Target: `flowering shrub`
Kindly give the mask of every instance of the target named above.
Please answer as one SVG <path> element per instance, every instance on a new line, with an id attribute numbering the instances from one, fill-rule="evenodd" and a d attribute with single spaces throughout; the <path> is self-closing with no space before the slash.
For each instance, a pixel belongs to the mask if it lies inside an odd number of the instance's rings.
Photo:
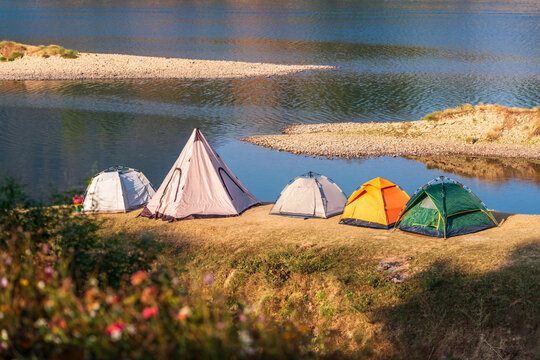
<path id="1" fill-rule="evenodd" d="M 132 248 L 113 244 L 109 251 L 97 244 L 111 244 L 97 235 L 97 224 L 83 217 L 71 215 L 62 208 L 42 208 L 34 204 L 28 207 L 20 188 L 13 188 L 12 184 L 6 187 L 9 191 L 0 196 L 0 301 L 0 358 L 27 358 L 132 359 L 277 358 L 297 358 L 309 355 L 311 339 L 306 329 L 299 329 L 289 323 L 276 324 L 256 311 L 240 304 L 230 305 L 224 295 L 212 287 L 214 276 L 210 274 L 199 280 L 190 283 L 182 282 L 172 273 L 161 269 L 159 274 L 149 274 L 150 264 L 145 257 L 129 263 L 119 260 L 109 261 L 105 269 L 102 264 L 112 252 L 129 258 Z M 127 275 L 112 281 L 110 271 Z M 139 249 L 135 253 L 140 257 L 143 250 Z"/>
<path id="2" fill-rule="evenodd" d="M 100 288 L 97 281 L 92 281 L 93 285 L 79 295 L 69 277 L 65 277 L 61 270 L 56 270 L 50 275 L 34 263 L 30 257 L 14 260 L 4 254 L 1 260 L 2 291 L 0 295 L 0 357 L 14 358 L 18 353 L 24 357 L 57 358 L 75 352 L 86 358 L 152 358 L 157 359 L 180 358 L 249 358 L 253 357 L 294 358 L 302 355 L 310 340 L 307 334 L 289 324 L 278 326 L 249 308 L 229 307 L 221 294 L 201 286 L 187 294 L 185 290 L 190 284 L 174 284 L 165 280 L 152 280 L 148 277 L 134 285 L 128 285 L 124 289 Z M 140 272 L 135 274 L 134 278 L 142 276 Z"/>
<path id="3" fill-rule="evenodd" d="M 74 195 L 72 198 L 74 205 L 79 205 L 83 204 L 84 200 L 84 196 L 80 195 Z"/>

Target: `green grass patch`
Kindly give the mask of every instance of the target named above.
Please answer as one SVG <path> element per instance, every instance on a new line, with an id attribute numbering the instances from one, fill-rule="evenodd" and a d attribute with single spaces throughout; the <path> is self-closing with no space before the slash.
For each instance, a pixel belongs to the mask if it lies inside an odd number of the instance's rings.
<path id="1" fill-rule="evenodd" d="M 49 45 L 47 46 L 43 45 L 35 46 L 16 43 L 12 41 L 4 40 L 0 42 L 0 50 L 8 59 L 11 58 L 16 59 L 27 55 L 32 56 L 41 56 L 45 58 L 52 56 L 60 56 L 60 57 L 73 59 L 79 57 L 79 52 L 61 47 L 57 45 Z"/>
<path id="2" fill-rule="evenodd" d="M 437 121 L 444 117 L 447 117 L 455 115 L 467 113 L 473 110 L 474 110 L 474 106 L 470 104 L 466 103 L 456 108 L 447 109 L 443 111 L 437 111 L 433 113 L 427 115 L 422 119 L 429 121 Z"/>

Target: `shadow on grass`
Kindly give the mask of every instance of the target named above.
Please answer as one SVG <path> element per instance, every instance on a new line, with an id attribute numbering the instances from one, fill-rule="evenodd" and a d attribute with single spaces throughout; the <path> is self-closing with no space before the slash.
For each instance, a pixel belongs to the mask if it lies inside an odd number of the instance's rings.
<path id="1" fill-rule="evenodd" d="M 457 268 L 448 261 L 443 260 L 432 263 L 430 267 L 417 275 L 404 285 L 408 291 L 403 292 L 403 300 L 400 305 L 378 309 L 378 320 L 384 323 L 383 334 L 396 347 L 396 358 L 437 359 L 539 359 L 540 352 L 540 241 L 516 248 L 499 270 L 486 273 L 472 273 Z"/>

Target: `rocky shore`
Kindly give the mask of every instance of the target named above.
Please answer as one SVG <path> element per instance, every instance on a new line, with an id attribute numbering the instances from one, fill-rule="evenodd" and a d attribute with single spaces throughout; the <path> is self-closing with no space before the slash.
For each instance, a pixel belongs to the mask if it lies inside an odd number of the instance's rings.
<path id="1" fill-rule="evenodd" d="M 506 158 L 540 159 L 540 112 L 538 108 L 530 109 L 507 108 L 497 105 L 481 105 L 477 106 L 465 105 L 457 109 L 450 109 L 425 118 L 430 119 L 410 122 L 380 123 L 350 123 L 303 125 L 295 125 L 284 129 L 280 135 L 251 136 L 242 140 L 261 146 L 280 151 L 324 157 L 360 158 L 384 156 L 418 157 L 435 156 L 468 156 Z"/>
<path id="2" fill-rule="evenodd" d="M 0 62 L 0 80 L 75 80 L 98 79 L 177 79 L 188 78 L 192 79 L 215 78 L 235 78 L 261 76 L 285 75 L 310 70 L 331 69 L 331 66 L 308 65 L 287 65 L 263 63 L 254 63 L 230 61 L 196 60 L 190 59 L 155 57 L 113 54 L 79 53 L 77 58 L 65 58 L 58 56 L 43 57 L 39 56 L 26 56 L 12 61 Z"/>

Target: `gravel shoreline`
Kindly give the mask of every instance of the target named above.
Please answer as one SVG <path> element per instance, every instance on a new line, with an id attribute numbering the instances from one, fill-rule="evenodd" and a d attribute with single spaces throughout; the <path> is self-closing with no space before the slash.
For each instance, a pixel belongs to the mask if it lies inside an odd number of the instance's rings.
<path id="1" fill-rule="evenodd" d="M 251 136 L 241 140 L 279 151 L 330 158 L 334 157 L 349 158 L 366 158 L 383 156 L 404 157 L 465 156 L 500 158 L 515 158 L 540 160 L 540 113 L 538 109 L 521 109 L 507 108 L 497 105 L 481 105 L 474 107 L 469 105 L 464 112 L 449 111 L 447 116 L 435 121 L 423 120 L 408 122 L 382 123 L 347 123 L 294 125 L 284 129 L 282 135 Z"/>
<path id="2" fill-rule="evenodd" d="M 103 79 L 177 79 L 232 78 L 263 76 L 286 75 L 308 70 L 321 70 L 335 68 L 331 66 L 313 65 L 286 65 L 278 64 L 186 59 L 113 54 L 81 53 L 77 59 L 67 59 L 56 56 L 46 58 L 35 56 L 28 56 L 12 61 L 0 63 L 0 80 L 80 80 Z"/>
<path id="3" fill-rule="evenodd" d="M 483 144 L 473 145 L 454 143 L 442 143 L 435 141 L 431 141 L 389 137 L 323 133 L 315 134 L 276 135 L 258 136 L 251 136 L 241 140 L 260 146 L 279 151 L 330 158 L 336 157 L 345 158 L 372 158 L 381 156 L 404 157 L 453 156 L 466 156 L 508 158 L 518 158 L 540 160 L 540 147 L 532 148 L 528 146 L 512 144 Z"/>

